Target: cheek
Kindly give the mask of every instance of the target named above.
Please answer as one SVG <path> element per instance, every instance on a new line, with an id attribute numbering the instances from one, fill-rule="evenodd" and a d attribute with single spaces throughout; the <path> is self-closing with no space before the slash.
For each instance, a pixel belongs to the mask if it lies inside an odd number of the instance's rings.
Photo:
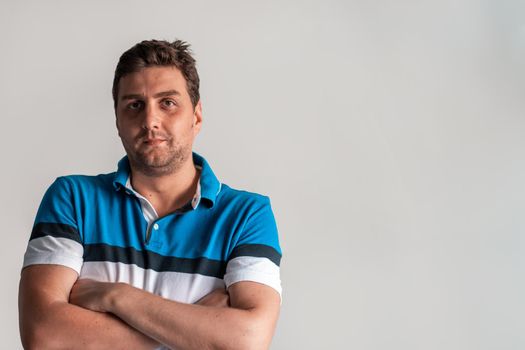
<path id="1" fill-rule="evenodd" d="M 140 126 L 139 128 L 133 121 L 127 120 L 118 120 L 117 123 L 117 129 L 119 133 L 119 135 L 131 135 L 135 134 L 137 130 L 140 130 Z"/>
<path id="2" fill-rule="evenodd" d="M 132 143 L 134 138 L 136 134 L 133 131 L 133 130 L 128 127 L 122 127 L 122 125 L 121 125 L 116 129 L 118 130 L 118 134 L 122 141 L 122 142 L 127 143 Z"/>

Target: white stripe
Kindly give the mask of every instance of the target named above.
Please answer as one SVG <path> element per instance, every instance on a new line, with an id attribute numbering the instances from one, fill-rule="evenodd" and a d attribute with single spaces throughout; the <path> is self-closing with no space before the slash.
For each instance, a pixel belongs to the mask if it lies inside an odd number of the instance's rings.
<path id="1" fill-rule="evenodd" d="M 237 282 L 244 281 L 252 281 L 264 284 L 269 286 L 276 290 L 281 295 L 282 292 L 280 276 L 280 267 L 267 258 L 259 257 L 240 256 L 229 261 L 227 265 L 224 281 L 227 287 Z"/>
<path id="2" fill-rule="evenodd" d="M 80 278 L 88 278 L 104 282 L 121 282 L 129 284 L 137 288 L 150 292 L 168 299 L 186 303 L 194 303 L 214 290 L 220 288 L 225 288 L 223 280 L 218 278 L 194 274 L 175 272 L 159 272 L 149 269 L 144 269 L 132 264 L 128 264 L 109 262 L 85 262 L 80 273 Z"/>
<path id="3" fill-rule="evenodd" d="M 36 264 L 52 264 L 63 265 L 71 268 L 80 273 L 83 261 L 83 249 L 82 245 L 75 241 L 67 238 L 46 236 L 30 240 L 24 258 L 23 267 Z"/>

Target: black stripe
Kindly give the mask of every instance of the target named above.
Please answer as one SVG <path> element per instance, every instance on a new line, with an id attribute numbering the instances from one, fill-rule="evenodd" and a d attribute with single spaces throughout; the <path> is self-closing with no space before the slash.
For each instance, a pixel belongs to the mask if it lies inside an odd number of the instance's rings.
<path id="1" fill-rule="evenodd" d="M 281 254 L 271 246 L 259 244 L 247 244 L 241 245 L 236 247 L 232 252 L 229 259 L 233 259 L 240 256 L 263 257 L 270 259 L 274 263 L 278 266 L 280 266 Z"/>
<path id="2" fill-rule="evenodd" d="M 65 224 L 55 223 L 39 222 L 33 227 L 31 235 L 30 240 L 47 236 L 62 238 L 67 238 L 75 241 L 82 244 L 78 230 L 74 227 L 70 225 Z"/>
<path id="3" fill-rule="evenodd" d="M 197 274 L 219 278 L 223 279 L 226 269 L 226 263 L 222 261 L 209 259 L 203 257 L 197 258 L 180 258 L 161 255 L 147 250 L 141 251 L 135 249 L 131 247 L 120 247 L 103 244 L 86 244 L 84 247 L 84 262 L 91 262 L 100 261 L 117 262 L 127 264 L 133 264 L 144 269 L 150 269 L 159 272 L 177 272 Z"/>

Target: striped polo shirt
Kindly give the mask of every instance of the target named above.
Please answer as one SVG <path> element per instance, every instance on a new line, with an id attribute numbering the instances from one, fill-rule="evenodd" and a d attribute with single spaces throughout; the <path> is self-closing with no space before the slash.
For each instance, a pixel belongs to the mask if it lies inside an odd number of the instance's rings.
<path id="1" fill-rule="evenodd" d="M 35 264 L 55 264 L 67 266 L 76 271 L 81 278 L 88 278 L 108 282 L 123 282 L 169 299 L 186 303 L 194 303 L 216 288 L 229 286 L 240 281 L 252 281 L 268 285 L 281 294 L 279 265 L 281 257 L 277 228 L 268 197 L 253 193 L 233 189 L 219 182 L 205 159 L 193 152 L 193 160 L 196 167 L 200 169 L 200 177 L 196 195 L 188 205 L 166 216 L 158 217 L 154 209 L 146 199 L 133 190 L 129 182 L 130 168 L 127 156 L 120 161 L 116 172 L 94 176 L 71 175 L 57 178 L 47 191 L 39 208 L 24 258 L 23 267 Z"/>

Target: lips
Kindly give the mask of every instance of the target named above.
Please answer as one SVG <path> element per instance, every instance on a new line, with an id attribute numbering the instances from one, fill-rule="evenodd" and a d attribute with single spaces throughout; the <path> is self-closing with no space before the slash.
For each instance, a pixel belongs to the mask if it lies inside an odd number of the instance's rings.
<path id="1" fill-rule="evenodd" d="M 142 142 L 148 145 L 155 146 L 161 144 L 161 143 L 166 141 L 166 139 L 156 138 L 152 138 L 154 139 L 146 139 Z"/>

